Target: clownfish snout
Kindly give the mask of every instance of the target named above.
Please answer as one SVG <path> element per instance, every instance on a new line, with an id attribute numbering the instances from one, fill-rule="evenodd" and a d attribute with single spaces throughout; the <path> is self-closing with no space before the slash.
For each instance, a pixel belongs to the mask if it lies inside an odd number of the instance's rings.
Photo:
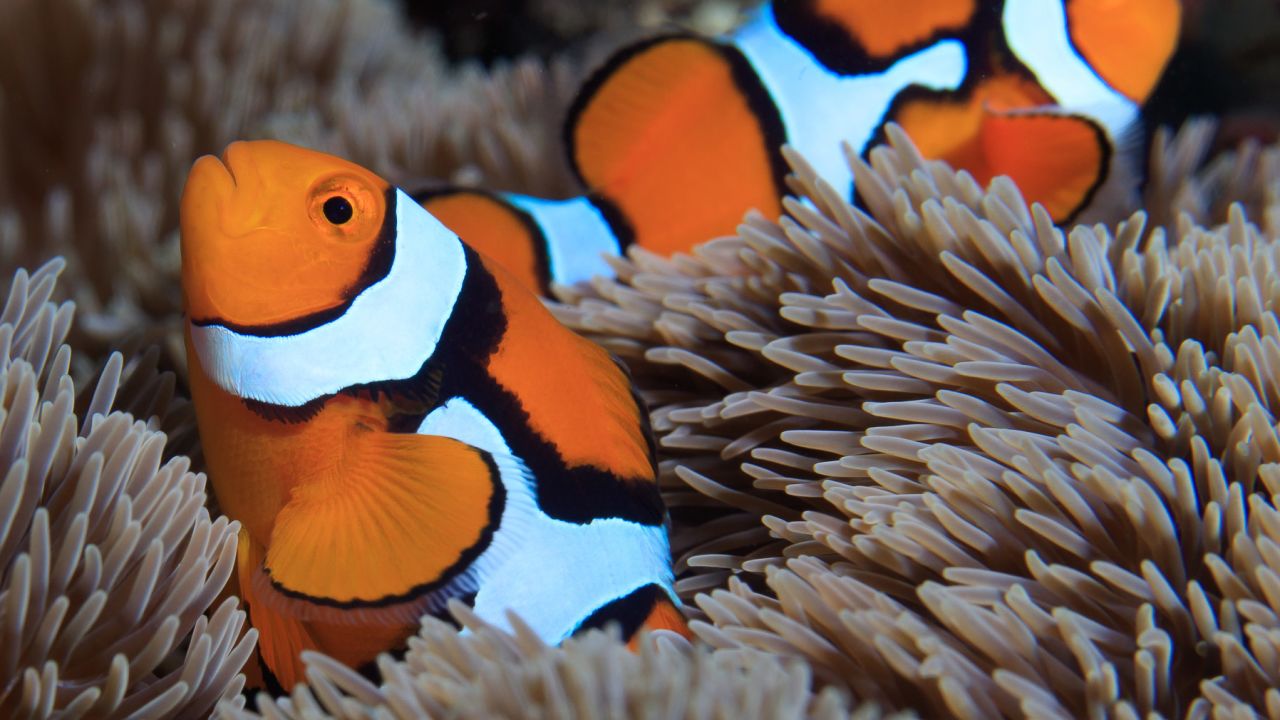
<path id="1" fill-rule="evenodd" d="M 235 178 L 227 165 L 216 156 L 206 155 L 197 159 L 188 176 L 180 204 L 180 225 L 184 307 L 187 312 L 202 315 L 209 313 L 213 303 L 204 277 L 213 259 L 214 247 L 219 244 L 224 209 L 231 201 L 236 188 Z"/>
<path id="2" fill-rule="evenodd" d="M 193 228 L 197 226 L 208 231 L 218 228 L 224 235 L 232 236 L 245 234 L 265 224 L 260 201 L 261 194 L 267 190 L 255 170 L 253 143 L 241 142 L 230 143 L 219 156 L 206 155 L 197 159 L 189 174 L 181 205 L 181 215 Z M 183 238 L 188 237 L 184 226 Z"/>

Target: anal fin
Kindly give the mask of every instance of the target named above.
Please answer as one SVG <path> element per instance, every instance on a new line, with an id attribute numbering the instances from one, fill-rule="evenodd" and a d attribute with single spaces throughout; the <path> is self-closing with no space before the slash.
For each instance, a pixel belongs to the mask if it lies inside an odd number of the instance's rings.
<path id="1" fill-rule="evenodd" d="M 641 630 L 669 630 L 690 638 L 683 615 L 678 610 L 664 587 L 653 583 L 643 585 L 595 610 L 580 624 L 575 632 L 616 624 L 624 637 L 633 648 L 637 633 Z"/>
<path id="2" fill-rule="evenodd" d="M 250 623 L 259 631 L 258 652 L 263 662 L 284 690 L 288 691 L 304 679 L 304 669 L 299 656 L 303 650 L 316 649 L 317 645 L 299 619 L 282 613 L 254 591 L 254 573 L 260 574 L 264 553 L 263 549 L 249 537 L 243 527 L 239 533 L 237 551 L 237 572 L 241 594 L 248 608 Z"/>

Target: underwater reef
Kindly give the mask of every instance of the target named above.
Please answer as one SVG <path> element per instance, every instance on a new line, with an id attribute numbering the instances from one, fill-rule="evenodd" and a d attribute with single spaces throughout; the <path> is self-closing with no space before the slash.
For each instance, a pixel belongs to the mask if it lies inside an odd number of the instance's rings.
<path id="1" fill-rule="evenodd" d="M 265 717 L 1109 717 L 1280 717 L 1280 146 L 1250 141 L 1214 152 L 1215 123 L 1201 120 L 1155 134 L 1137 208 L 1097 224 L 1057 228 L 1002 178 L 982 188 L 966 174 L 922 158 L 899 131 L 865 158 L 850 158 L 863 206 L 841 199 L 794 154 L 784 217 L 748 216 L 737 233 L 668 259 L 637 250 L 613 262 L 618 277 L 558 290 L 557 317 L 622 358 L 651 409 L 679 582 L 696 642 L 650 635 L 635 652 L 609 633 L 591 632 L 549 649 L 528 632 L 502 633 L 453 605 L 461 626 L 428 618 L 402 658 L 380 658 L 381 686 L 321 655 L 308 655 L 307 685 L 248 710 L 240 670 L 256 639 L 236 598 L 222 596 L 235 562 L 235 530 L 208 496 L 183 370 L 176 205 L 192 159 L 238 138 L 276 137 L 342 155 L 404 183 L 433 178 L 559 197 L 577 191 L 559 150 L 560 116 L 590 64 L 625 36 L 626 14 L 571 15 L 602 38 L 561 59 L 452 67 L 439 44 L 415 34 L 394 6 L 372 0 L 283 2 L 17 0 L 0 4 L 0 258 L 8 288 L 0 330 L 0 716 L 7 717 Z"/>

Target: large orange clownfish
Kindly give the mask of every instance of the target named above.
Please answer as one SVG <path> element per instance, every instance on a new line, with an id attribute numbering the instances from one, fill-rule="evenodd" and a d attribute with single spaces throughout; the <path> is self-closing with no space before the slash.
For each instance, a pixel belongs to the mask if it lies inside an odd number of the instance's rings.
<path id="1" fill-rule="evenodd" d="M 663 255 L 686 250 L 707 239 L 732 233 L 748 208 L 776 217 L 785 188 L 781 144 L 793 144 L 834 188 L 854 198 L 853 180 L 839 145 L 845 140 L 859 153 L 882 135 L 885 122 L 899 122 L 927 157 L 944 159 L 971 172 L 983 185 L 996 175 L 1011 175 L 1028 200 L 1041 202 L 1060 223 L 1080 218 L 1126 176 L 1141 106 L 1152 91 L 1175 47 L 1182 12 L 1178 0 L 777 0 L 761 7 L 747 24 L 717 40 L 687 34 L 663 36 L 622 49 L 588 80 L 568 113 L 564 136 L 571 165 L 588 193 L 564 201 L 453 188 L 415 195 L 443 222 L 510 267 L 528 285 L 546 292 L 549 282 L 572 283 L 612 271 L 600 255 L 621 253 L 631 242 Z"/>
<path id="2" fill-rule="evenodd" d="M 314 647 L 356 667 L 405 642 L 423 614 L 441 612 L 452 597 L 470 601 L 478 615 L 502 627 L 513 609 L 549 644 L 585 627 L 618 621 L 628 636 L 641 626 L 682 631 L 647 419 L 625 373 L 607 352 L 558 324 L 536 297 L 501 267 L 466 244 L 401 191 L 363 168 L 337 158 L 277 142 L 234 142 L 220 158 L 201 157 L 190 172 L 181 205 L 182 270 L 191 389 L 211 481 L 224 512 L 242 523 L 237 579 L 253 625 L 259 630 L 261 662 L 286 690 L 302 678 L 298 652 Z"/>

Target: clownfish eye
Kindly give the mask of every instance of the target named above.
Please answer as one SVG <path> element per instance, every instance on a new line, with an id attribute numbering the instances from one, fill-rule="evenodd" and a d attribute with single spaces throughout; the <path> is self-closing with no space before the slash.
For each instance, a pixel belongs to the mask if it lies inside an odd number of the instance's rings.
<path id="1" fill-rule="evenodd" d="M 341 225 L 346 223 L 352 218 L 354 211 L 351 202 L 340 194 L 327 198 L 323 204 L 323 213 L 326 219 L 331 223 L 335 225 Z"/>

